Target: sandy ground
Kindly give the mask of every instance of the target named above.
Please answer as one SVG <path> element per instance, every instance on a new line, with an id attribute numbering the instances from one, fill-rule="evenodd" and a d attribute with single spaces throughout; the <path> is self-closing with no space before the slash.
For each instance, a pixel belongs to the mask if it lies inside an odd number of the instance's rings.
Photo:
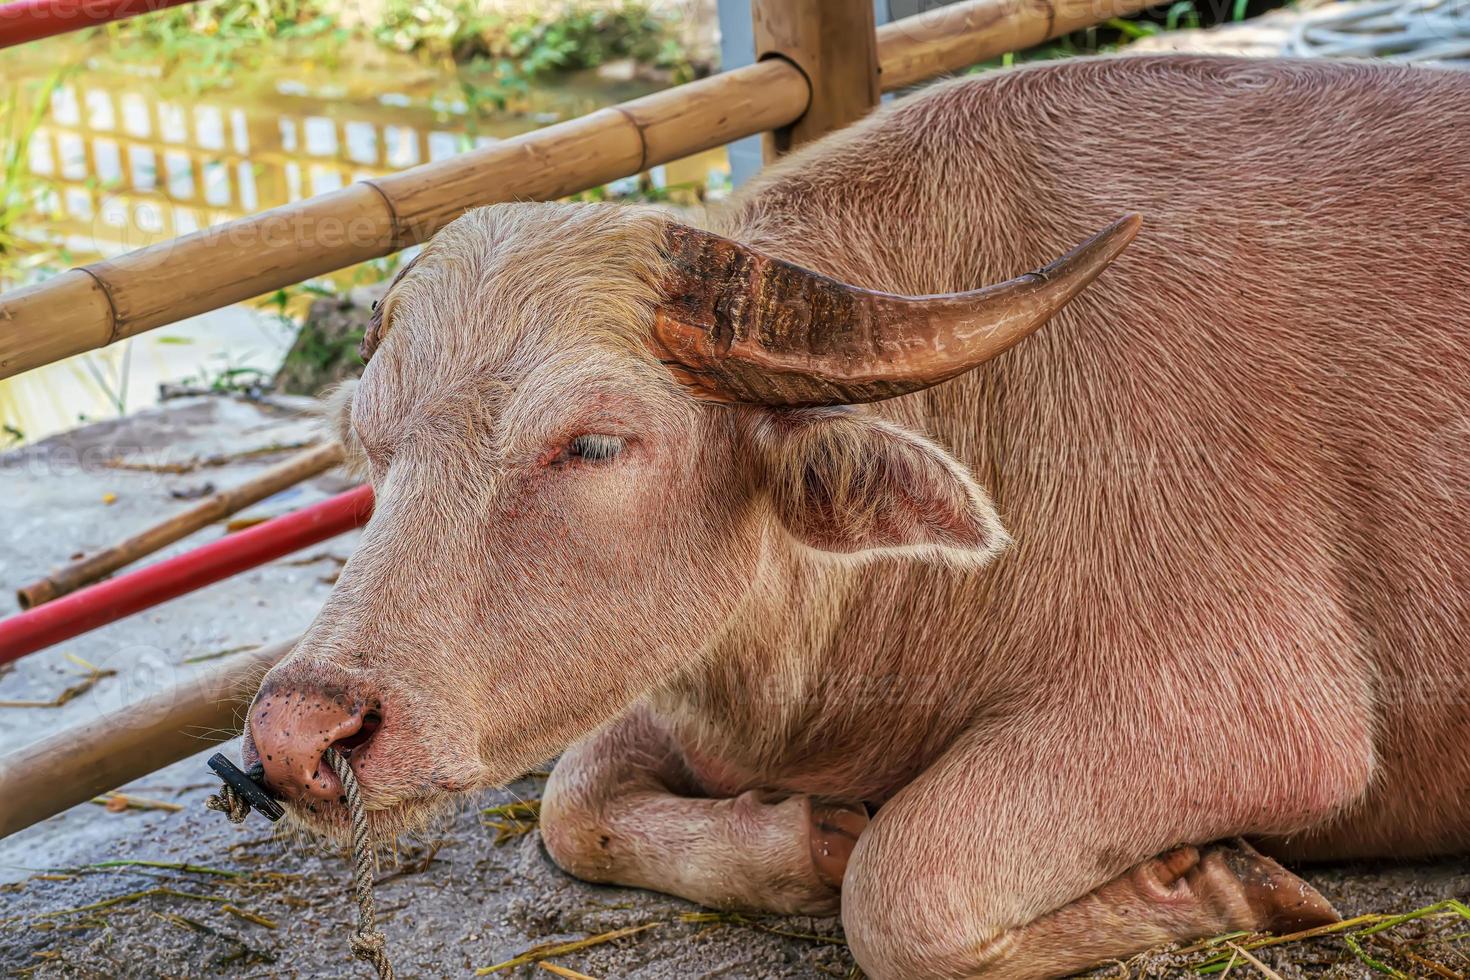
<path id="1" fill-rule="evenodd" d="M 171 401 L 166 408 L 86 426 L 0 457 L 0 609 L 14 609 L 13 591 L 81 552 L 98 550 L 190 506 L 190 498 L 233 486 L 320 437 L 318 422 L 305 411 L 315 403 L 308 399 L 277 399 L 267 406 L 218 397 Z M 97 716 L 218 662 L 227 650 L 289 636 L 307 624 L 331 589 L 328 582 L 353 544 L 350 534 L 285 561 L 261 568 L 19 661 L 11 672 L 0 666 L 0 700 L 51 699 L 87 672 L 67 655 L 119 674 L 58 709 L 0 709 L 0 750 L 8 749 L 37 731 Z M 324 498 L 351 485 L 345 478 L 331 473 L 279 494 L 238 514 L 240 518 L 270 517 Z M 156 557 L 168 557 L 221 536 L 218 524 L 164 550 Z M 157 471 L 185 467 L 183 474 Z"/>
<path id="2" fill-rule="evenodd" d="M 347 956 L 355 907 L 348 896 L 349 868 L 343 857 L 308 843 L 278 841 L 262 818 L 238 828 L 201 806 L 206 790 L 181 788 L 201 781 L 201 759 L 165 770 L 137 790 L 187 804 L 183 812 L 110 814 L 98 808 L 72 824 L 88 843 L 66 849 L 65 857 L 25 847 L 0 849 L 7 863 L 75 865 L 122 858 L 192 863 L 248 872 L 241 878 L 143 868 L 96 871 L 65 879 L 26 879 L 2 898 L 0 969 L 40 966 L 36 975 L 340 977 L 372 974 Z M 471 807 L 437 833 L 401 848 L 398 862 L 385 855 L 376 896 L 395 966 L 404 977 L 461 976 L 512 957 L 530 947 L 648 923 L 660 923 L 638 936 L 554 961 L 598 977 L 845 977 L 852 961 L 837 940 L 834 921 L 782 920 L 773 927 L 823 936 L 826 941 L 786 938 L 742 926 L 680 921 L 696 907 L 646 893 L 585 885 L 568 878 L 549 862 L 534 831 L 496 846 L 497 832 Z M 154 896 L 96 912 L 58 912 L 159 886 L 202 897 Z M 475 806 L 539 795 L 543 780 L 531 777 L 507 792 L 485 795 Z M 272 929 L 224 909 L 225 902 L 277 925 Z M 511 976 L 551 976 L 530 966 Z"/>

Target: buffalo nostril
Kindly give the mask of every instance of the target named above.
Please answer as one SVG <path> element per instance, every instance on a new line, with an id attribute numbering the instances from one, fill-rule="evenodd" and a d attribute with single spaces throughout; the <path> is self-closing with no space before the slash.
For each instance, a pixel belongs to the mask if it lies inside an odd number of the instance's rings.
<path id="1" fill-rule="evenodd" d="M 366 745 L 381 726 L 382 720 L 380 712 L 375 709 L 370 709 L 362 715 L 359 729 L 350 735 L 338 739 L 330 744 L 343 755 L 350 756 L 354 750 Z"/>

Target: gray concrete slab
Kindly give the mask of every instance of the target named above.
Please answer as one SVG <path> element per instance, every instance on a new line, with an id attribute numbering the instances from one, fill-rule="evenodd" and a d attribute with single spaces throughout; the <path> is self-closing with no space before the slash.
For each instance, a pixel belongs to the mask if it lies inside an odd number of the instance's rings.
<path id="1" fill-rule="evenodd" d="M 231 487 L 320 437 L 320 424 L 307 410 L 316 404 L 307 398 L 255 403 L 231 398 L 201 397 L 175 401 L 122 419 L 92 424 L 0 456 L 0 611 L 18 611 L 12 592 L 76 555 L 106 547 L 192 505 L 185 497 L 208 487 Z M 88 673 L 71 656 L 116 674 L 60 708 L 0 708 L 0 753 L 56 728 L 107 713 L 150 692 L 178 682 L 216 660 L 199 660 L 231 649 L 287 637 L 307 625 L 331 589 L 328 580 L 351 549 L 355 536 L 347 535 L 301 554 L 264 566 L 22 659 L 9 670 L 0 666 L 0 700 L 50 700 Z M 346 478 L 333 472 L 287 490 L 244 511 L 241 518 L 272 516 L 325 498 L 352 485 Z M 218 523 L 167 548 L 146 561 L 163 559 L 223 536 Z M 158 472 L 198 463 L 186 473 Z"/>

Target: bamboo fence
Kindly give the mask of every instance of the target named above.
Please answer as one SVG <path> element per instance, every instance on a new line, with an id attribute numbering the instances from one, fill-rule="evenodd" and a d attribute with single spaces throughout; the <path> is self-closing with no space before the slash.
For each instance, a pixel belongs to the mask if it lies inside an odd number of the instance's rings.
<path id="1" fill-rule="evenodd" d="M 377 178 L 68 271 L 49 280 L 0 296 L 0 379 L 421 242 L 467 208 L 496 202 L 559 198 L 757 133 L 790 126 L 809 109 L 812 89 L 805 75 L 789 60 L 775 57 L 443 160 Z M 882 90 L 891 91 L 1147 6 L 1146 0 L 972 0 L 886 25 L 876 32 Z"/>

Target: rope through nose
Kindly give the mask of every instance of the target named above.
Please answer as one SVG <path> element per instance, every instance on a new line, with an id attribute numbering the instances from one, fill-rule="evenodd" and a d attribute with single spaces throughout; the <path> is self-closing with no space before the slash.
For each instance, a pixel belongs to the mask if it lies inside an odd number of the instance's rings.
<path id="1" fill-rule="evenodd" d="M 373 860 L 368 840 L 367 820 L 357 780 L 348 760 L 335 749 L 328 748 L 323 757 L 341 781 L 348 809 L 351 829 L 351 846 L 354 868 L 353 887 L 358 907 L 358 923 L 351 944 L 353 955 L 373 965 L 382 980 L 394 980 L 394 972 L 387 957 L 385 935 L 377 930 L 372 885 Z M 272 820 L 279 819 L 284 813 L 274 799 L 259 788 L 260 775 L 242 772 L 220 753 L 209 760 L 209 767 L 222 778 L 221 791 L 206 800 L 206 807 L 225 813 L 234 824 L 243 823 L 254 805 Z"/>
<path id="2" fill-rule="evenodd" d="M 353 886 L 358 907 L 358 924 L 351 946 L 354 955 L 373 966 L 382 980 L 394 980 L 394 972 L 386 953 L 386 940 L 384 934 L 376 928 L 372 873 L 372 856 L 368 841 L 367 821 L 356 778 L 348 760 L 334 749 L 328 747 L 324 757 L 342 783 L 351 820 L 351 845 L 354 867 Z"/>
<path id="3" fill-rule="evenodd" d="M 227 784 L 222 784 L 219 793 L 208 797 L 205 804 L 207 808 L 225 813 L 232 824 L 239 824 L 243 822 L 252 810 L 249 803 L 239 796 L 233 788 Z"/>

